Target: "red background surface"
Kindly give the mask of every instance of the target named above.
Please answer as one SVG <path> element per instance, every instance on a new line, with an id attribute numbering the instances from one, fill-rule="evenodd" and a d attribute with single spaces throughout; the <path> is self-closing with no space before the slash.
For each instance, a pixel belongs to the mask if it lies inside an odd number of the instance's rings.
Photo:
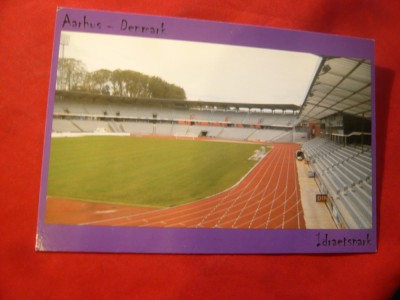
<path id="1" fill-rule="evenodd" d="M 209 0 L 127 1 L 110 0 L 64 1 L 2 0 L 0 7 L 0 150 L 0 188 L 1 194 L 0 223 L 0 299 L 80 299 L 84 298 L 187 299 L 390 299 L 400 283 L 400 229 L 399 178 L 400 80 L 397 74 L 400 70 L 400 1 L 340 1 L 312 0 L 302 1 L 230 0 L 218 2 Z M 377 254 L 338 255 L 171 255 L 52 253 L 38 253 L 34 252 L 45 120 L 56 7 L 73 7 L 183 17 L 277 27 L 371 38 L 376 40 L 377 86 L 377 132 L 379 209 L 379 242 Z"/>

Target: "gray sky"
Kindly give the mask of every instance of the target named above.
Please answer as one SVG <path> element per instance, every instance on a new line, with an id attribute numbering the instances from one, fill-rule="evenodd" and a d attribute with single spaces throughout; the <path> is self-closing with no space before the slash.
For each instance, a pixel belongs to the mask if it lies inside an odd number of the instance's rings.
<path id="1" fill-rule="evenodd" d="M 168 82 L 173 83 L 184 88 L 188 100 L 219 101 L 250 103 L 262 103 L 302 104 L 321 59 L 317 56 L 312 54 L 216 44 L 159 39 L 100 34 L 69 32 L 63 32 L 70 36 L 69 45 L 64 48 L 64 56 L 81 60 L 85 65 L 88 71 L 94 71 L 103 68 L 111 70 L 120 69 L 128 69 L 136 71 L 152 76 L 158 76 Z"/>

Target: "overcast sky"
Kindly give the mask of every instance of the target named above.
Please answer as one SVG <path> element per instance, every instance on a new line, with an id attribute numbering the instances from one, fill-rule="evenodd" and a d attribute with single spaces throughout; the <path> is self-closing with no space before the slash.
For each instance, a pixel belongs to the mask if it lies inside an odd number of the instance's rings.
<path id="1" fill-rule="evenodd" d="M 279 103 L 301 105 L 303 101 L 320 62 L 320 57 L 312 54 L 216 44 L 159 39 L 100 34 L 69 32 L 62 32 L 69 36 L 69 44 L 64 49 L 64 57 L 79 59 L 84 63 L 88 71 L 93 71 L 103 68 L 111 70 L 120 69 L 128 69 L 136 71 L 152 76 L 158 76 L 167 82 L 175 84 L 184 88 L 188 100 L 219 101 L 273 104 Z M 60 57 L 62 52 L 62 47 L 60 47 Z"/>

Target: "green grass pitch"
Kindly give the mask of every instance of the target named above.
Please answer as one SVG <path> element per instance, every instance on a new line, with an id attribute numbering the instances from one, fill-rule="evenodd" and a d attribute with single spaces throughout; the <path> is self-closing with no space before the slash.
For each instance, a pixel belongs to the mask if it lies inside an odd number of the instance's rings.
<path id="1" fill-rule="evenodd" d="M 52 138 L 47 195 L 55 197 L 110 203 L 158 207 L 170 207 L 198 200 L 222 191 L 234 185 L 254 166 L 255 162 L 248 159 L 260 145 L 252 144 L 149 138 L 127 137 L 81 137 L 77 138 Z"/>

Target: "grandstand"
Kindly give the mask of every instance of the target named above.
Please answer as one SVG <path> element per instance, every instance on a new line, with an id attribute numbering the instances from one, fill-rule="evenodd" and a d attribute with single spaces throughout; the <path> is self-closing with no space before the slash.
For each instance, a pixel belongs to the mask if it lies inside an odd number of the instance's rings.
<path id="1" fill-rule="evenodd" d="M 369 60 L 323 57 L 302 106 L 281 104 L 217 103 L 216 102 L 150 99 L 104 95 L 95 95 L 81 92 L 57 91 L 55 99 L 52 132 L 54 136 L 61 134 L 105 133 L 114 134 L 179 137 L 184 138 L 199 138 L 280 143 L 300 143 L 305 156 L 305 162 L 311 169 L 319 189 L 318 193 L 327 195 L 326 206 L 338 228 L 351 229 L 371 228 L 373 217 L 373 188 L 374 184 L 373 167 L 371 93 L 371 66 Z"/>
<path id="2" fill-rule="evenodd" d="M 328 198 L 327 205 L 338 228 L 358 229 L 363 228 L 372 228 L 373 208 L 372 198 L 374 181 L 373 173 L 372 124 L 371 95 L 371 66 L 369 60 L 362 60 L 339 58 L 324 58 L 299 114 L 301 120 L 309 125 L 308 136 L 310 140 L 302 145 L 303 150 L 307 161 L 315 172 L 315 178 L 322 193 L 327 194 Z"/>
<path id="3" fill-rule="evenodd" d="M 344 147 L 327 139 L 317 138 L 302 145 L 306 157 L 313 166 L 318 181 L 321 187 L 323 192 L 330 195 L 330 205 L 332 210 L 337 209 L 338 214 L 341 214 L 340 219 L 349 228 L 370 228 L 372 217 L 372 172 L 371 149 L 352 145 Z"/>
<path id="4" fill-rule="evenodd" d="M 246 104 L 226 104 L 206 102 L 186 101 L 169 101 L 157 99 L 142 99 L 96 95 L 74 92 L 57 91 L 54 112 L 53 133 L 92 133 L 100 130 L 112 133 L 124 133 L 136 135 L 154 135 L 184 137 L 203 137 L 249 141 L 275 141 L 294 142 L 304 140 L 306 133 L 305 128 L 298 128 L 294 135 L 293 125 L 297 122 L 299 106 L 271 105 L 259 105 L 257 112 L 251 112 L 252 104 L 246 108 Z"/>

